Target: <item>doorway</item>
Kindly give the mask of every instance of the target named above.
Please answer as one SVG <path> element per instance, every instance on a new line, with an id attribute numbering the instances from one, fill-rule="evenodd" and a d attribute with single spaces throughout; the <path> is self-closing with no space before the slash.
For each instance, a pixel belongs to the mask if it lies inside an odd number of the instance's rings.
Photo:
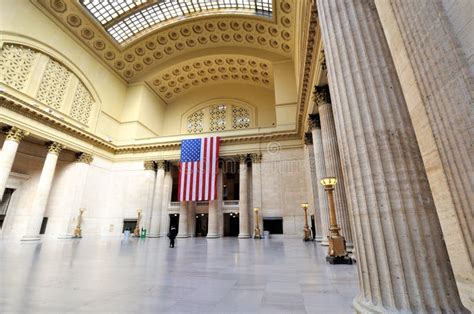
<path id="1" fill-rule="evenodd" d="M 311 223 L 312 237 L 314 241 L 316 236 L 316 231 L 315 220 L 314 215 L 311 215 Z"/>
<path id="2" fill-rule="evenodd" d="M 207 236 L 208 230 L 208 214 L 203 213 L 201 214 L 197 214 L 196 217 L 196 225 L 195 236 L 198 237 L 203 237 Z"/>
<path id="3" fill-rule="evenodd" d="M 239 217 L 238 213 L 224 213 L 224 236 L 237 237 L 239 233 Z"/>
<path id="4" fill-rule="evenodd" d="M 135 229 L 137 223 L 137 219 L 124 219 L 123 221 L 123 225 L 122 232 L 123 233 L 127 230 L 131 232 L 129 233 L 133 233 Z"/>
<path id="5" fill-rule="evenodd" d="M 171 227 L 175 227 L 178 233 L 179 231 L 179 214 L 169 214 L 169 221 L 170 221 L 168 233 L 169 232 L 171 231 Z"/>
<path id="6" fill-rule="evenodd" d="M 0 229 L 2 229 L 4 222 L 6 218 L 7 211 L 9 206 L 12 195 L 15 190 L 10 188 L 6 188 L 1 202 L 0 203 Z"/>

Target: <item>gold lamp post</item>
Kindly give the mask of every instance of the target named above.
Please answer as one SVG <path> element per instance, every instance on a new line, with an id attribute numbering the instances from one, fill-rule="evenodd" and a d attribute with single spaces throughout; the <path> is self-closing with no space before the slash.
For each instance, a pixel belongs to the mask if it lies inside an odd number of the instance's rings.
<path id="1" fill-rule="evenodd" d="M 83 213 L 85 210 L 85 208 L 80 208 L 79 210 L 80 212 L 78 218 L 77 224 L 75 229 L 74 230 L 73 238 L 82 238 L 82 233 L 81 226 Z"/>
<path id="2" fill-rule="evenodd" d="M 255 222 L 254 237 L 256 239 L 260 239 L 262 238 L 261 233 L 259 226 L 259 212 L 260 208 L 256 207 L 254 208 L 255 216 Z"/>
<path id="3" fill-rule="evenodd" d="M 352 259 L 348 257 L 346 249 L 346 245 L 344 237 L 339 233 L 340 229 L 337 224 L 337 219 L 335 210 L 334 193 L 335 186 L 337 183 L 337 179 L 334 177 L 325 177 L 320 180 L 320 183 L 323 185 L 328 196 L 329 212 L 329 217 L 330 223 L 328 240 L 329 244 L 329 248 L 327 256 L 325 260 L 331 264 L 352 264 Z"/>
<path id="4" fill-rule="evenodd" d="M 140 225 L 142 214 L 141 216 L 142 211 L 143 210 L 139 209 L 137 211 L 137 221 L 136 225 L 134 229 L 133 235 L 136 237 L 140 237 Z"/>
<path id="5" fill-rule="evenodd" d="M 304 212 L 304 222 L 305 220 L 304 227 L 304 236 L 303 241 L 310 241 L 312 240 L 311 236 L 311 232 L 309 228 L 307 216 L 308 203 L 303 203 L 300 206 L 303 208 Z"/>

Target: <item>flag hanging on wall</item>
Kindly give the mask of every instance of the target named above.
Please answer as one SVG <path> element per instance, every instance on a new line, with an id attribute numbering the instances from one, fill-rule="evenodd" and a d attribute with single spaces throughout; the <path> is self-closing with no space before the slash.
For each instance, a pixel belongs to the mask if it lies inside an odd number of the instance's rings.
<path id="1" fill-rule="evenodd" d="M 218 161 L 220 142 L 220 138 L 216 136 L 197 139 L 183 140 L 181 144 L 181 154 L 179 172 L 178 195 L 179 201 L 200 201 L 213 200 L 217 199 L 217 177 Z"/>

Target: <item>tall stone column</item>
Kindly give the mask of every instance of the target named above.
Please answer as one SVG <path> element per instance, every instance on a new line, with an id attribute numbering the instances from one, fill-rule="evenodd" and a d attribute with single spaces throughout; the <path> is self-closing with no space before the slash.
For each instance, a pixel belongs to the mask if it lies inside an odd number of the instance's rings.
<path id="1" fill-rule="evenodd" d="M 336 216 L 338 225 L 341 229 L 341 232 L 345 239 L 348 251 L 352 251 L 354 246 L 353 244 L 352 231 L 350 220 L 349 211 L 346 197 L 345 186 L 341 163 L 333 114 L 330 101 L 330 96 L 328 86 L 323 87 L 315 87 L 314 96 L 318 108 L 320 119 L 326 170 L 326 175 L 330 177 L 336 177 L 338 181 L 334 193 Z"/>
<path id="2" fill-rule="evenodd" d="M 327 246 L 329 245 L 328 241 L 329 229 L 329 210 L 328 203 L 324 188 L 320 183 L 321 178 L 326 177 L 326 169 L 325 160 L 319 115 L 315 114 L 316 115 L 310 115 L 309 119 L 311 130 L 313 142 L 314 155 L 315 165 L 315 180 L 317 184 L 317 190 L 318 196 L 323 196 L 318 198 L 319 209 L 321 218 L 321 229 L 322 239 L 321 244 Z"/>
<path id="3" fill-rule="evenodd" d="M 79 210 L 84 207 L 83 204 L 84 194 L 86 186 L 88 173 L 93 160 L 93 156 L 88 153 L 77 153 L 76 156 L 76 160 L 74 166 L 74 174 L 73 199 L 70 207 L 65 209 L 67 212 L 66 216 L 67 218 L 63 231 L 59 232 L 58 238 L 63 239 L 69 239 L 73 236 L 73 232 L 77 224 L 77 219 L 80 213 Z"/>
<path id="4" fill-rule="evenodd" d="M 209 201 L 208 222 L 208 231 L 207 238 L 216 238 L 220 237 L 218 227 L 219 229 L 219 198 L 222 195 L 219 195 L 223 192 L 219 189 L 219 179 L 222 179 L 222 175 L 219 174 L 222 172 L 222 169 L 218 169 L 217 180 L 217 199 L 215 200 Z"/>
<path id="5" fill-rule="evenodd" d="M 263 237 L 263 220 L 262 197 L 262 187 L 261 168 L 262 154 L 259 152 L 256 153 L 251 153 L 250 156 L 252 163 L 252 194 L 253 198 L 252 203 L 254 208 L 256 207 L 260 208 L 258 213 L 259 217 L 259 228 Z M 250 211 L 255 217 L 255 213 L 253 213 L 253 207 Z M 255 232 L 252 230 L 252 234 Z M 254 227 L 255 229 L 255 224 Z"/>
<path id="6" fill-rule="evenodd" d="M 146 160 L 148 161 L 144 161 L 144 182 L 146 201 L 145 207 L 142 214 L 143 214 L 142 227 L 149 231 L 151 226 L 151 222 L 153 206 L 154 191 L 156 176 L 155 166 L 155 162 L 150 160 Z"/>
<path id="7" fill-rule="evenodd" d="M 177 237 L 180 238 L 187 238 L 189 237 L 189 233 L 188 229 L 189 225 L 188 218 L 188 202 L 184 201 L 180 203 L 179 218 L 179 222 L 178 233 Z"/>
<path id="8" fill-rule="evenodd" d="M 188 203 L 188 233 L 190 237 L 195 237 L 196 229 L 196 207 L 197 205 L 195 201 L 191 201 L 189 202 Z"/>
<path id="9" fill-rule="evenodd" d="M 154 186 L 154 191 L 152 207 L 150 226 L 148 236 L 154 238 L 159 236 L 161 232 L 160 229 L 161 226 L 163 198 L 164 193 L 165 165 L 165 161 L 159 159 L 156 163 L 157 170 L 155 188 Z"/>
<path id="10" fill-rule="evenodd" d="M 11 127 L 8 131 L 0 153 L 0 201 L 2 200 L 8 178 L 10 174 L 16 154 L 19 144 L 22 139 L 30 133 L 15 127 Z"/>
<path id="11" fill-rule="evenodd" d="M 218 173 L 218 179 L 217 183 L 218 191 L 217 198 L 218 196 L 218 233 L 220 237 L 224 237 L 224 215 L 223 210 L 224 206 L 223 199 L 224 188 L 223 190 L 224 182 L 224 168 L 220 168 L 220 169 Z"/>
<path id="12" fill-rule="evenodd" d="M 37 189 L 33 200 L 31 214 L 27 227 L 26 233 L 21 240 L 24 241 L 36 241 L 40 239 L 39 234 L 42 222 L 46 208 L 51 188 L 59 153 L 65 147 L 62 145 L 53 141 L 48 147 L 48 151 L 40 177 Z"/>
<path id="13" fill-rule="evenodd" d="M 247 155 L 239 155 L 239 185 L 240 183 L 239 190 L 239 234 L 238 238 L 243 239 L 250 238 L 249 227 L 249 220 L 248 197 L 248 177 L 247 170 L 248 172 L 247 163 Z"/>
<path id="14" fill-rule="evenodd" d="M 169 215 L 169 206 L 171 202 L 172 193 L 173 179 L 171 170 L 171 166 L 168 164 L 170 170 L 166 171 L 166 163 L 165 166 L 165 174 L 163 186 L 163 195 L 161 209 L 161 218 L 160 237 L 166 237 L 169 229 L 170 220 Z"/>
<path id="15" fill-rule="evenodd" d="M 376 9 L 372 0 L 317 0 L 331 89 L 336 129 L 341 142 L 348 194 L 353 216 L 356 249 L 358 253 L 359 293 L 353 304 L 358 312 L 457 313 L 465 311 L 459 297 L 435 208 L 409 114 Z"/>
<path id="16" fill-rule="evenodd" d="M 316 167 L 314 155 L 314 150 L 313 146 L 312 133 L 305 133 L 305 147 L 306 155 L 305 159 L 307 160 L 306 170 L 308 191 L 308 198 L 309 207 L 313 212 L 314 219 L 315 225 L 315 240 L 320 243 L 323 239 L 322 232 L 321 220 L 321 216 L 319 208 L 318 191 L 318 187 L 319 183 L 316 176 Z"/>

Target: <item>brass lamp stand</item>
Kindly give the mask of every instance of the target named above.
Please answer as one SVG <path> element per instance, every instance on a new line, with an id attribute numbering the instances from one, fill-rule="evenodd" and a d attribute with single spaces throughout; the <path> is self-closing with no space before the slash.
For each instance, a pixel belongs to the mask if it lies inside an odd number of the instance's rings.
<path id="1" fill-rule="evenodd" d="M 140 209 L 138 209 L 137 212 L 137 222 L 133 232 L 133 235 L 136 237 L 140 237 L 140 224 L 142 215 L 141 214 L 142 210 Z"/>
<path id="2" fill-rule="evenodd" d="M 82 218 L 83 213 L 85 210 L 85 208 L 80 208 L 79 210 L 80 212 L 78 218 L 78 220 L 76 228 L 74 230 L 73 238 L 82 238 L 82 232 L 81 228 Z"/>
<path id="3" fill-rule="evenodd" d="M 304 236 L 303 241 L 312 241 L 311 232 L 311 231 L 309 228 L 307 216 L 308 203 L 302 203 L 301 206 L 303 208 L 304 212 L 304 221 L 305 219 L 304 228 Z"/>
<path id="4" fill-rule="evenodd" d="M 328 240 L 329 244 L 328 254 L 325 260 L 331 264 L 352 264 L 352 259 L 348 255 L 346 249 L 346 245 L 344 237 L 339 234 L 340 229 L 337 224 L 337 219 L 335 211 L 335 205 L 333 191 L 334 193 L 334 188 L 337 183 L 337 179 L 333 177 L 326 177 L 321 179 L 321 184 L 323 185 L 328 196 L 329 210 L 329 217 L 330 223 Z"/>
<path id="5" fill-rule="evenodd" d="M 261 233 L 259 226 L 259 212 L 260 208 L 256 207 L 254 209 L 256 220 L 255 218 L 256 223 L 255 224 L 254 235 L 254 239 L 260 239 L 262 238 Z"/>

